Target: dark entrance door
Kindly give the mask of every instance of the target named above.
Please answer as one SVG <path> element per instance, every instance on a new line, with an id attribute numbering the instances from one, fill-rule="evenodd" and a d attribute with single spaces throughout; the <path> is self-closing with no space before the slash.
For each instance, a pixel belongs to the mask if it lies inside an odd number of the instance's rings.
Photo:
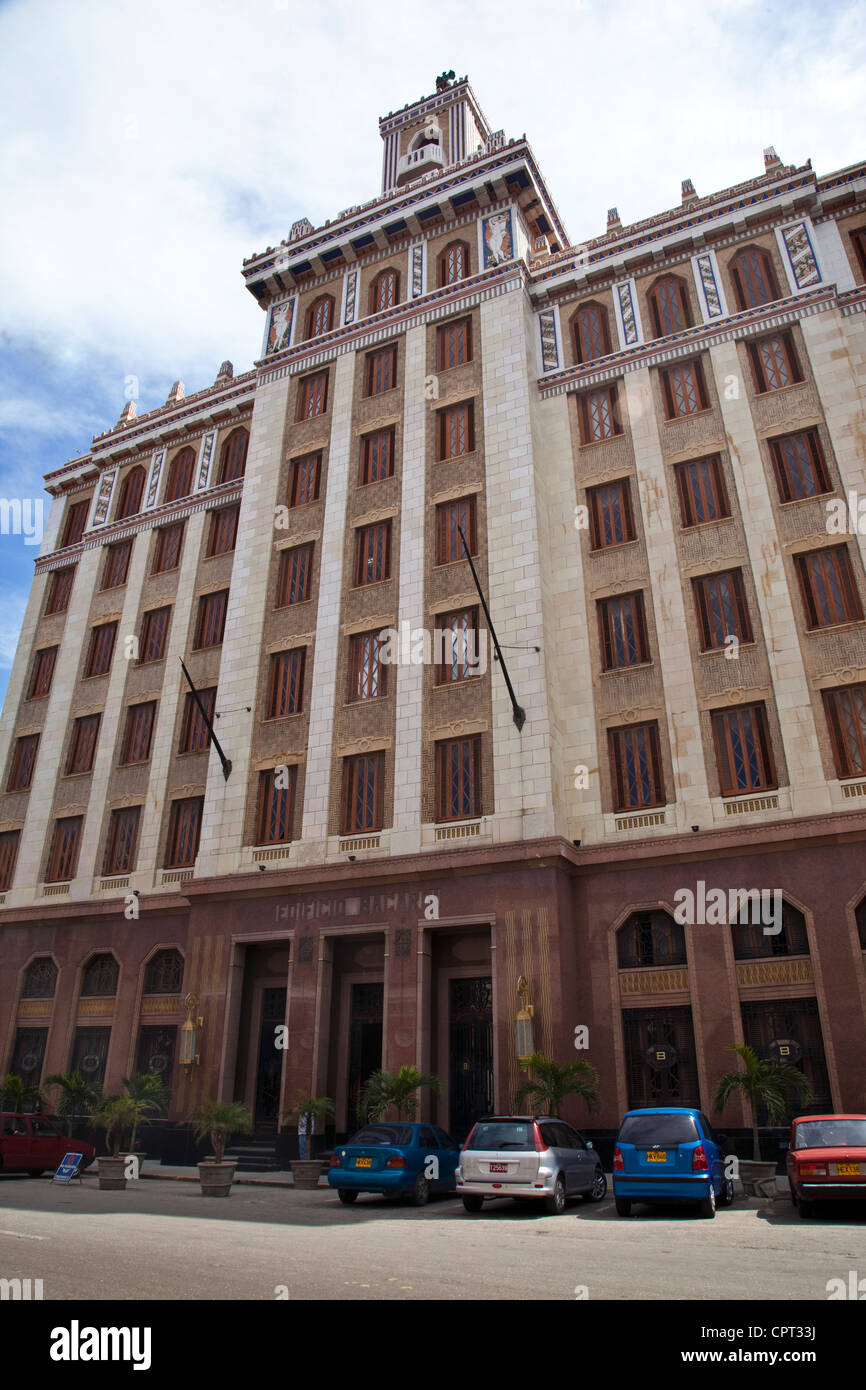
<path id="1" fill-rule="evenodd" d="M 450 980 L 449 1035 L 449 1090 L 450 1096 L 449 1129 L 456 1137 L 464 1137 L 476 1120 L 493 1109 L 493 1064 L 492 981 L 491 976 Z"/>
<path id="2" fill-rule="evenodd" d="M 700 1105 L 692 1015 L 690 1006 L 623 1011 L 629 1108 L 640 1108 L 671 1105 L 676 1107 Z"/>
<path id="3" fill-rule="evenodd" d="M 287 996 L 287 988 L 267 988 L 262 991 L 262 1007 L 255 1092 L 254 1121 L 256 1131 L 276 1132 L 279 1125 L 279 1105 L 284 1051 L 276 1048 L 277 1026 L 285 1023 Z"/>
<path id="4" fill-rule="evenodd" d="M 362 1124 L 366 1117 L 360 1113 L 360 1097 L 362 1089 L 370 1075 L 381 1068 L 384 984 L 378 983 L 353 983 L 351 990 L 351 1009 L 347 1104 L 347 1126 L 350 1134 Z"/>

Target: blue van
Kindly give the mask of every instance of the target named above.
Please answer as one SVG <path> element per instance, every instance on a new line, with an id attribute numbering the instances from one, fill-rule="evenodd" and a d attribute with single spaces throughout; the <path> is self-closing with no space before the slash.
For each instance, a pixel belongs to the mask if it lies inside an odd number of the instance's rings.
<path id="1" fill-rule="evenodd" d="M 623 1118 L 614 1151 L 613 1168 L 613 1186 L 617 1215 L 631 1216 L 633 1203 L 667 1203 L 690 1202 L 698 1205 L 701 1217 L 714 1218 L 717 1206 L 729 1206 L 733 1200 L 733 1179 L 725 1176 L 725 1151 L 703 1112 L 692 1108 L 660 1107 L 628 1111 Z"/>

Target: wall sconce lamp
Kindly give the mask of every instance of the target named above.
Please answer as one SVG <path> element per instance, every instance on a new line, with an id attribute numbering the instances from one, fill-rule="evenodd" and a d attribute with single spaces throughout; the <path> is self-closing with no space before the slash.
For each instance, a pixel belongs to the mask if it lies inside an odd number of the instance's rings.
<path id="1" fill-rule="evenodd" d="M 517 1014 L 515 1025 L 515 1051 L 519 1062 L 525 1066 L 527 1060 L 535 1052 L 532 1020 L 534 1015 L 534 1008 L 529 1002 L 529 987 L 526 979 L 522 974 L 517 981 L 517 991 L 521 1002 L 521 1006 Z"/>
<path id="2" fill-rule="evenodd" d="M 181 1066 L 190 1067 L 200 1064 L 200 1035 L 204 1021 L 202 1016 L 193 1016 L 198 1007 L 198 998 L 194 993 L 188 993 L 184 1001 L 187 1011 L 187 1018 L 181 1027 L 180 1034 L 180 1050 L 179 1061 Z"/>

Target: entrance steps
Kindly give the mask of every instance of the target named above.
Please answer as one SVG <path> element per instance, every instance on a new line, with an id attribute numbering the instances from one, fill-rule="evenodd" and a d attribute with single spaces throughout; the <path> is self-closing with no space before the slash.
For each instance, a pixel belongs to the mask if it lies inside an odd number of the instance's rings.
<path id="1" fill-rule="evenodd" d="M 245 1143 L 233 1145 L 226 1149 L 225 1158 L 236 1160 L 238 1171 L 251 1172 L 275 1172 L 281 1170 L 281 1164 L 278 1160 L 275 1141 L 271 1139 L 251 1139 Z"/>

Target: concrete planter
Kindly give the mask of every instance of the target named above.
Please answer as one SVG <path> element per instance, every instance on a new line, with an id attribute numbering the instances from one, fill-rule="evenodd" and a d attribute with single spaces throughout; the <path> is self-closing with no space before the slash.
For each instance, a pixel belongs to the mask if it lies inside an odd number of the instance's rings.
<path id="1" fill-rule="evenodd" d="M 235 1171 L 237 1165 L 235 1160 L 224 1161 L 219 1163 L 212 1159 L 203 1161 L 198 1164 L 202 1195 L 208 1197 L 229 1197 Z"/>
<path id="2" fill-rule="evenodd" d="M 303 1190 L 312 1190 L 318 1188 L 322 1167 L 321 1159 L 293 1160 L 290 1165 L 293 1178 L 293 1184 L 296 1189 Z"/>
<path id="3" fill-rule="evenodd" d="M 101 1190 L 116 1191 L 126 1190 L 127 1180 L 125 1175 L 126 1163 L 126 1154 L 115 1156 L 102 1156 L 98 1158 L 98 1185 Z"/>
<path id="4" fill-rule="evenodd" d="M 742 1182 L 745 1195 L 773 1200 L 776 1192 L 776 1162 L 748 1160 L 739 1160 L 739 1176 Z"/>

